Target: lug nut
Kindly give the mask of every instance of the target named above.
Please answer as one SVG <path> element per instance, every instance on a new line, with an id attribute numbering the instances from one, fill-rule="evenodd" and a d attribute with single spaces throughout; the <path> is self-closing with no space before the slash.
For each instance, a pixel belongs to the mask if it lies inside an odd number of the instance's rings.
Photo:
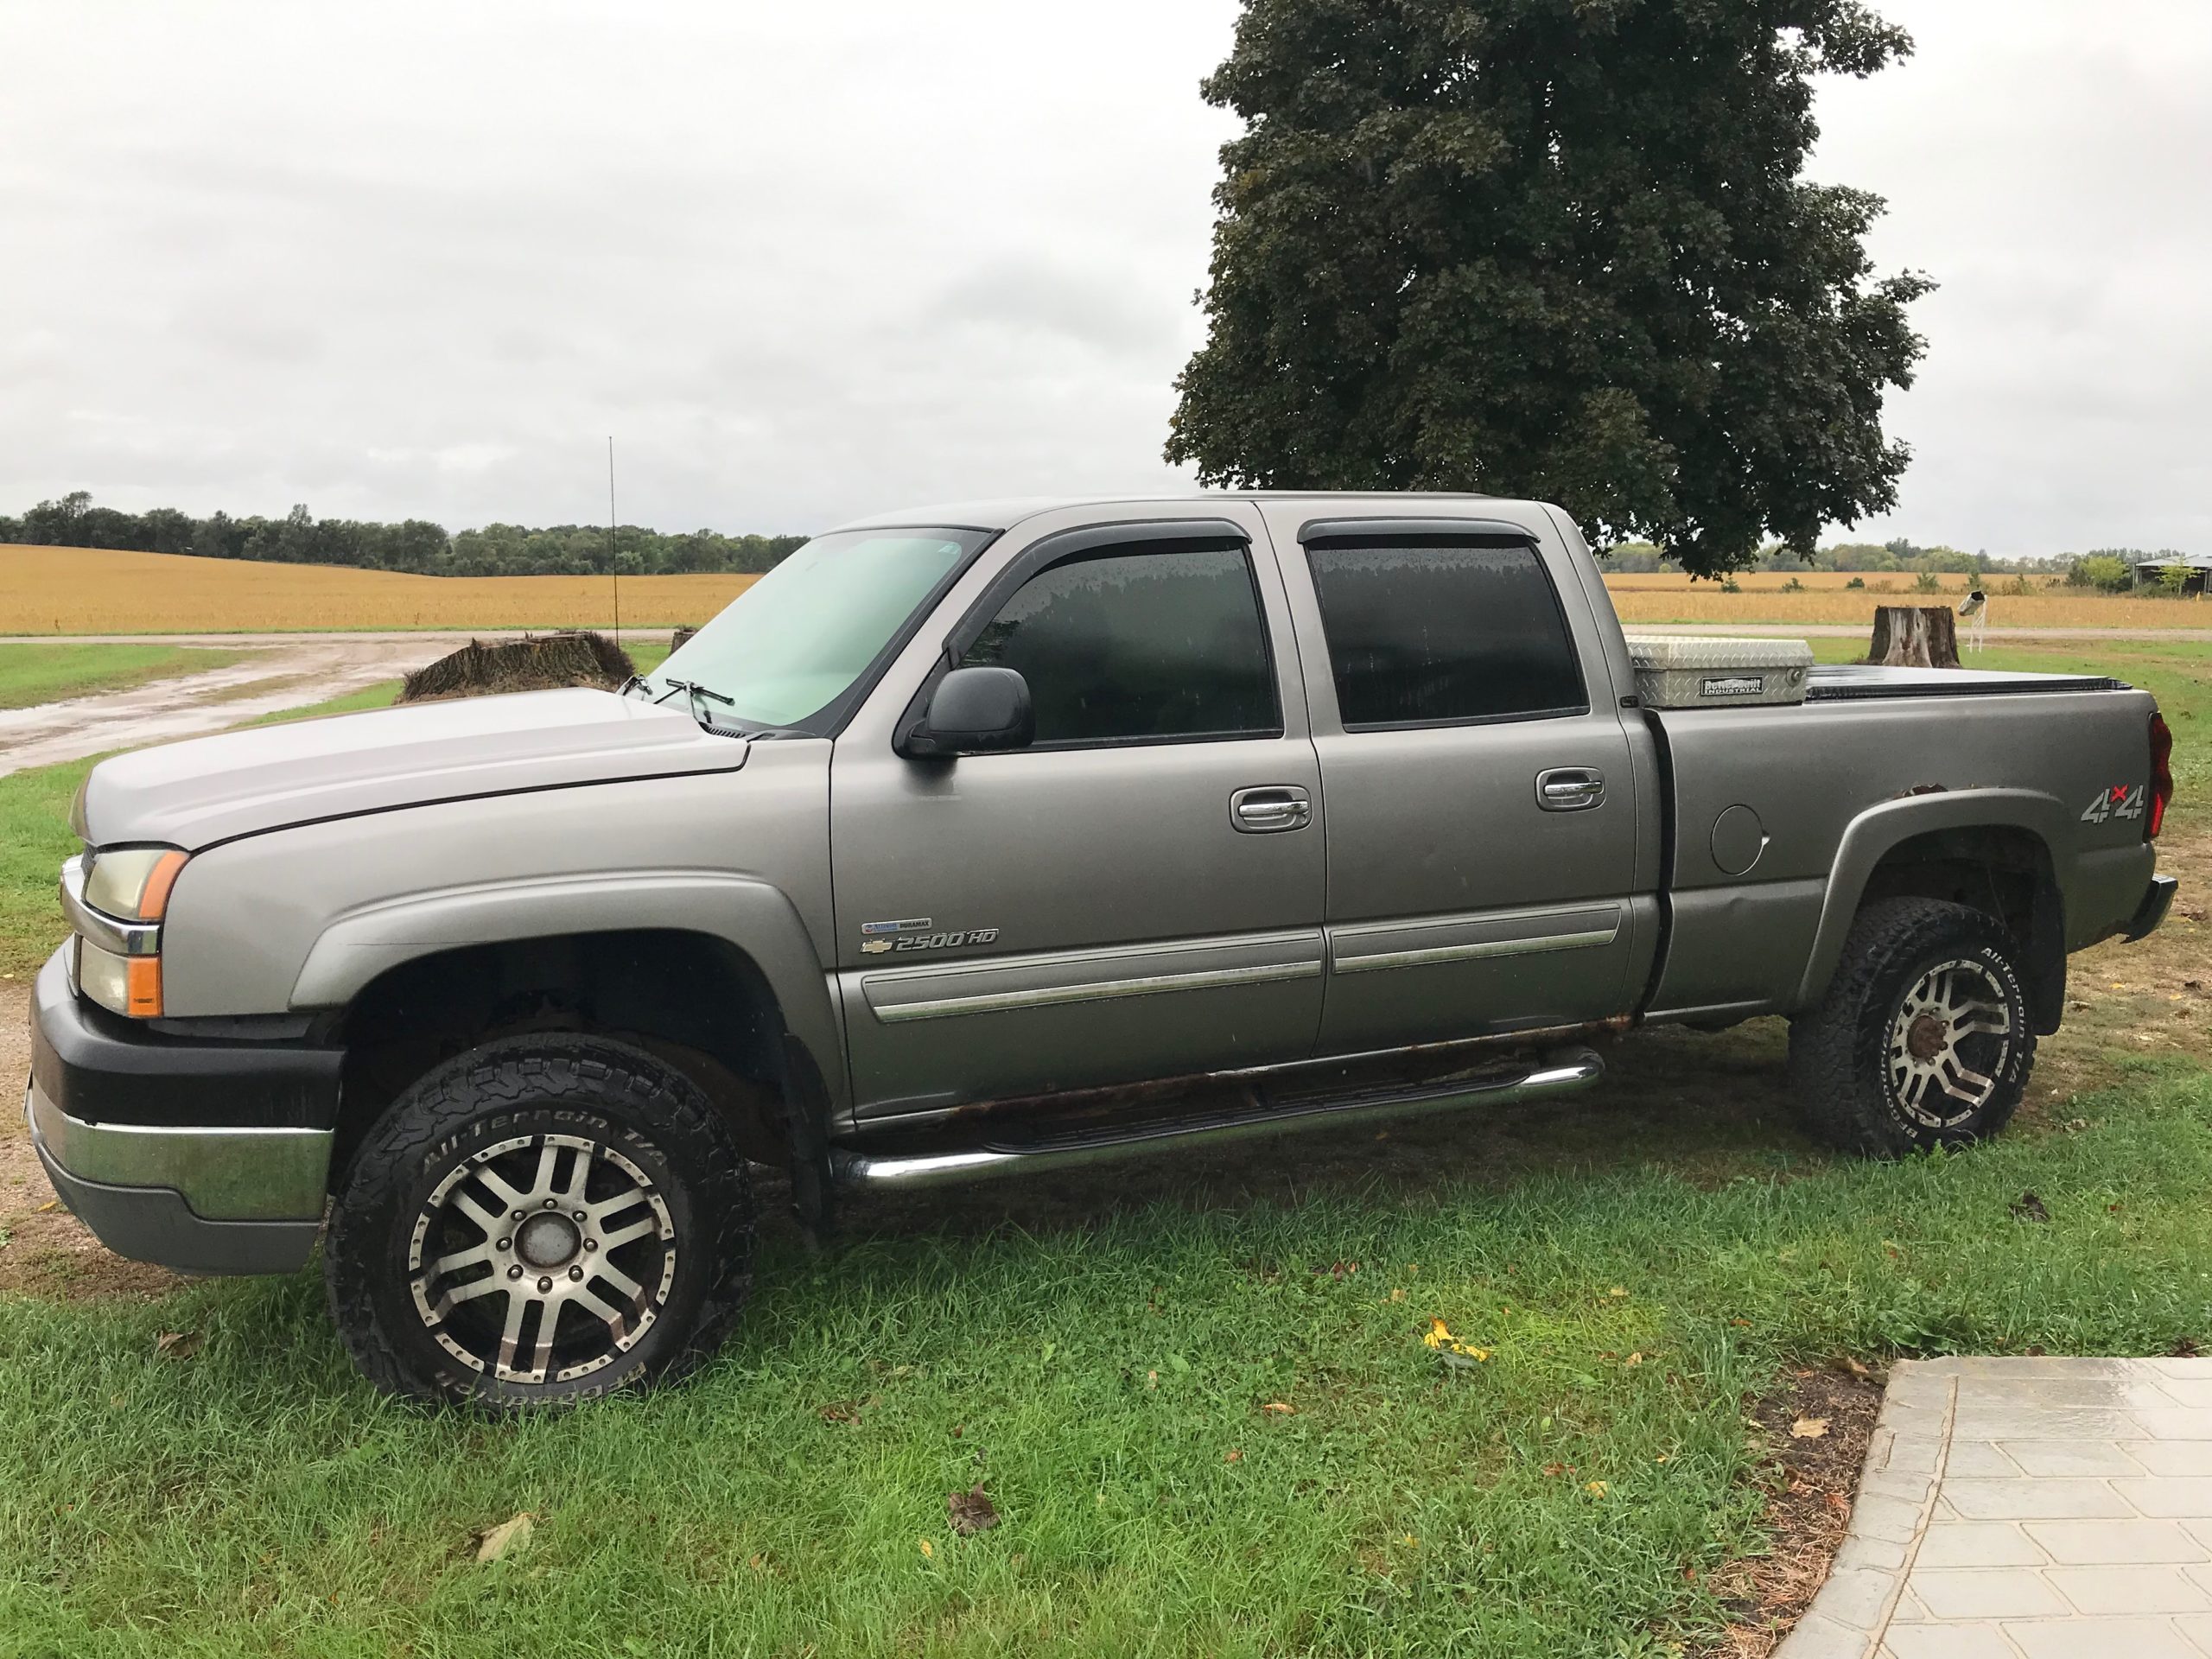
<path id="1" fill-rule="evenodd" d="M 523 1220 L 525 1212 L 519 1209 L 512 1211 L 512 1218 L 518 1221 Z"/>
<path id="2" fill-rule="evenodd" d="M 501 1238 L 497 1243 L 496 1249 L 501 1252 L 507 1252 L 512 1248 L 512 1240 L 508 1238 Z"/>
<path id="3" fill-rule="evenodd" d="M 582 1281 L 584 1275 L 583 1270 L 581 1265 L 571 1266 L 569 1271 L 569 1276 L 571 1281 Z"/>
<path id="4" fill-rule="evenodd" d="M 523 1268 L 518 1263 L 510 1268 L 507 1276 L 512 1280 L 519 1280 L 523 1274 Z"/>
<path id="5" fill-rule="evenodd" d="M 553 1281 L 550 1276 L 541 1278 L 538 1281 L 538 1289 L 541 1294 L 550 1293 L 553 1287 Z"/>
<path id="6" fill-rule="evenodd" d="M 586 1212 L 581 1209 L 572 1212 L 572 1219 L 580 1224 L 586 1222 L 588 1218 Z"/>
<path id="7" fill-rule="evenodd" d="M 596 1250 L 599 1247 L 599 1242 L 594 1238 L 587 1238 L 584 1242 L 584 1249 L 588 1251 Z"/>
<path id="8" fill-rule="evenodd" d="M 543 1202 L 543 1208 L 549 1211 L 557 1208 L 557 1200 L 552 1198 L 548 1198 Z"/>

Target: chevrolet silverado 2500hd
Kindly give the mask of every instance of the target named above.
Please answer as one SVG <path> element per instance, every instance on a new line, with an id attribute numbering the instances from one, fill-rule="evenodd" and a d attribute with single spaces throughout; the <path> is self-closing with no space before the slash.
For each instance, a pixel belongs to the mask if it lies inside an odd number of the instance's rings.
<path id="1" fill-rule="evenodd" d="M 2167 733 L 2148 695 L 2102 678 L 1816 668 L 1800 702 L 1737 706 L 1762 675 L 1714 675 L 1695 709 L 1653 709 L 1583 538 L 1554 508 L 1485 497 L 1253 495 L 963 505 L 867 520 L 810 541 L 639 682 L 402 708 L 174 743 L 105 761 L 82 794 L 61 893 L 72 933 L 37 979 L 29 1117 L 67 1205 L 116 1250 L 200 1274 L 296 1270 L 321 1234 L 331 1304 L 356 1361 L 387 1389 L 508 1405 L 577 1398 L 680 1370 L 728 1328 L 749 1283 L 753 1162 L 787 1166 L 801 1215 L 820 1227 L 840 1186 L 969 1179 L 1230 1135 L 1572 1090 L 1599 1077 L 1593 1039 L 1633 1023 L 1789 1016 L 1790 1086 L 1814 1132 L 1876 1156 L 1969 1141 L 2002 1127 L 2063 1007 L 2068 953 L 2158 926 L 2172 896 L 2152 847 L 2171 791 Z"/>

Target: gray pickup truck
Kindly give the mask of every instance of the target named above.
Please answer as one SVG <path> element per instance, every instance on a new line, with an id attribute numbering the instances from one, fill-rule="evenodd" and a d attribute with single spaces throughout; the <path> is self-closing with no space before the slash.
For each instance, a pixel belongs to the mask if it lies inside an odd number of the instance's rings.
<path id="1" fill-rule="evenodd" d="M 334 1314 L 358 1363 L 385 1389 L 509 1406 L 579 1398 L 681 1370 L 727 1332 L 750 1284 L 753 1163 L 785 1168 L 802 1221 L 825 1229 L 841 1188 L 921 1184 L 1588 1086 L 1603 1071 L 1592 1041 L 1642 1021 L 1718 1027 L 1761 1014 L 1790 1017 L 1789 1084 L 1812 1131 L 1848 1150 L 1890 1156 L 1993 1133 L 2021 1099 L 2037 1037 L 2060 1024 L 2069 952 L 2157 927 L 2173 896 L 2152 845 L 2171 792 L 2168 734 L 2150 696 L 2102 678 L 1817 668 L 1798 703 L 1692 708 L 1652 709 L 1588 548 L 1557 509 L 1478 496 L 1250 495 L 973 504 L 875 518 L 814 539 L 621 694 L 581 689 L 426 704 L 178 742 L 105 761 L 80 795 L 61 895 L 73 933 L 38 976 L 29 1116 L 45 1165 L 68 1205 L 116 1250 L 200 1274 L 296 1270 L 321 1236 Z"/>

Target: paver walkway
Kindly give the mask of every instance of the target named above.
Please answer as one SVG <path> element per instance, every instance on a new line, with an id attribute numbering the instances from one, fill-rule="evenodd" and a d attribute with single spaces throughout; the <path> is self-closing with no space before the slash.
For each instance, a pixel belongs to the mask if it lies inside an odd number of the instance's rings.
<path id="1" fill-rule="evenodd" d="M 2206 1659 L 2212 1655 L 2212 1359 L 1967 1358 L 1900 1363 L 1893 1369 L 1843 1548 L 1813 1606 L 1777 1652 L 1777 1659 Z"/>

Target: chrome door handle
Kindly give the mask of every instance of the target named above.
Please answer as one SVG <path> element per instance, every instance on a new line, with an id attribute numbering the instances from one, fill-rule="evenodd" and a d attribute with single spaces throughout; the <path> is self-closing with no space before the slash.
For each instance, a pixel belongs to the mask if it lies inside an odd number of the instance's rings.
<path id="1" fill-rule="evenodd" d="M 1260 786 L 1239 790 L 1230 796 L 1230 812 L 1233 828 L 1243 833 L 1268 833 L 1301 829 L 1312 821 L 1312 804 L 1306 790 L 1295 786 Z"/>
<path id="2" fill-rule="evenodd" d="M 1571 811 L 1591 809 L 1601 804 L 1605 791 L 1602 772 L 1592 767 L 1551 768 L 1538 774 L 1535 782 L 1537 802 L 1541 810 L 1554 811 Z"/>

